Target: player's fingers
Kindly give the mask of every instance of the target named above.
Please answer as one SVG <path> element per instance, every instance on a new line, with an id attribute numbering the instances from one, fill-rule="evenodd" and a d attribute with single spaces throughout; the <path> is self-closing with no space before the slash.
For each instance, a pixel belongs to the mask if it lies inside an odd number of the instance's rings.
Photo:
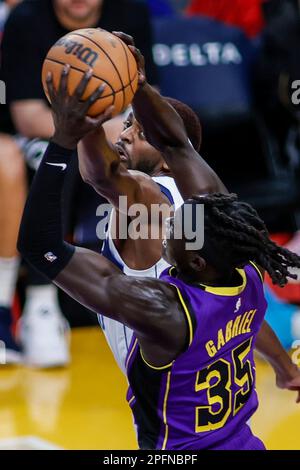
<path id="1" fill-rule="evenodd" d="M 104 122 L 112 118 L 113 116 L 113 114 L 115 110 L 115 106 L 112 105 L 108 107 L 105 111 L 103 115 L 103 122 Z"/>
<path id="2" fill-rule="evenodd" d="M 55 98 L 56 94 L 53 82 L 53 77 L 52 72 L 49 71 L 46 77 L 46 84 L 49 97 L 49 98 L 52 103 Z"/>
<path id="3" fill-rule="evenodd" d="M 93 70 L 90 68 L 83 76 L 81 80 L 77 86 L 74 92 L 73 96 L 78 100 L 80 100 L 86 89 L 87 85 L 91 78 L 93 74 Z"/>
<path id="4" fill-rule="evenodd" d="M 103 93 L 107 85 L 104 83 L 96 89 L 90 96 L 86 101 L 85 110 L 87 111 L 90 107 L 93 103 L 94 104 L 97 100 Z"/>
<path id="5" fill-rule="evenodd" d="M 140 78 L 145 79 L 145 60 L 140 50 L 133 46 L 128 46 L 130 50 L 134 56 L 138 66 L 139 72 L 141 76 Z"/>
<path id="6" fill-rule="evenodd" d="M 65 64 L 62 70 L 60 80 L 58 92 L 60 96 L 66 96 L 67 94 L 67 87 L 68 77 L 70 69 L 70 65 L 69 64 Z"/>
<path id="7" fill-rule="evenodd" d="M 118 31 L 113 31 L 112 33 L 124 42 L 125 42 L 125 44 L 134 46 L 134 41 L 133 37 L 125 33 Z"/>
<path id="8" fill-rule="evenodd" d="M 298 393 L 296 401 L 297 404 L 300 403 L 300 391 L 298 391 Z"/>
<path id="9" fill-rule="evenodd" d="M 145 60 L 140 50 L 134 46 L 130 45 L 128 47 L 133 54 L 137 61 L 140 65 L 144 65 Z"/>

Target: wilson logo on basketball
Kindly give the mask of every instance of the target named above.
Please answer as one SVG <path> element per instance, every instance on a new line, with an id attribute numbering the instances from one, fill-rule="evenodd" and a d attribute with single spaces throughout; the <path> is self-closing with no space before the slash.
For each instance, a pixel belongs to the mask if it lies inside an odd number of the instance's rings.
<path id="1" fill-rule="evenodd" d="M 76 56 L 80 61 L 84 62 L 87 66 L 93 67 L 94 64 L 98 57 L 98 53 L 93 50 L 89 47 L 86 47 L 81 43 L 71 40 L 65 38 L 61 38 L 56 44 L 56 46 L 64 46 L 66 54 L 72 54 Z"/>

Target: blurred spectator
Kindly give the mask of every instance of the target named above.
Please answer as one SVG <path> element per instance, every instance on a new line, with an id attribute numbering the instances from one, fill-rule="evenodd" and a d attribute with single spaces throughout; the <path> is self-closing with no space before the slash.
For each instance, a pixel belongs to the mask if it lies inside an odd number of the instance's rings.
<path id="1" fill-rule="evenodd" d="M 282 153 L 293 166 L 298 167 L 300 147 L 299 134 L 299 121 L 300 117 L 295 108 L 291 106 L 289 85 L 291 81 L 300 79 L 299 49 L 300 45 L 300 20 L 299 3 L 295 0 L 273 0 L 265 4 L 265 11 L 267 24 L 262 39 L 262 48 L 257 67 L 257 89 L 258 103 L 265 114 L 275 134 L 279 139 Z"/>
<path id="2" fill-rule="evenodd" d="M 263 20 L 262 7 L 263 0 L 191 0 L 191 1 L 186 11 L 188 15 L 202 15 L 210 17 L 226 24 L 239 27 L 250 37 L 254 37 L 261 33 L 264 24 Z"/>
<path id="3" fill-rule="evenodd" d="M 21 359 L 20 349 L 14 338 L 12 331 L 12 308 L 19 267 L 19 259 L 16 248 L 16 239 L 17 235 L 26 195 L 26 184 L 25 167 L 21 152 L 11 136 L 5 134 L 11 127 L 6 105 L 2 104 L 0 106 L 0 225 L 1 229 L 0 234 L 0 340 L 4 342 L 6 351 L 6 362 L 10 364 L 15 363 L 19 363 Z M 0 2 L 0 43 L 1 41 L 4 24 L 12 6 L 18 2 L 10 0 L 5 2 Z"/>
<path id="4" fill-rule="evenodd" d="M 20 350 L 12 334 L 12 309 L 16 284 L 19 268 L 19 259 L 16 248 L 16 244 L 20 221 L 26 197 L 26 178 L 24 160 L 19 148 L 10 135 L 6 134 L 2 134 L 0 129 L 0 225 L 1 229 L 0 234 L 0 340 L 4 342 L 6 349 L 6 363 L 18 363 L 21 359 Z"/>
<path id="5" fill-rule="evenodd" d="M 262 38 L 262 44 L 261 53 L 257 64 L 256 83 L 257 99 L 258 105 L 265 117 L 272 132 L 276 136 L 284 165 L 290 169 L 299 187 L 300 165 L 300 117 L 299 108 L 292 106 L 291 99 L 291 81 L 300 79 L 299 49 L 300 45 L 300 3 L 296 0 L 272 0 L 264 4 L 264 10 L 266 21 L 266 26 Z M 276 235 L 282 244 L 288 243 L 296 253 L 300 251 L 300 240 L 299 236 L 300 222 L 299 210 L 294 217 L 294 223 L 292 227 L 286 226 L 281 222 L 280 233 Z M 300 303 L 300 284 L 296 282 L 290 282 L 284 290 L 275 291 L 279 297 L 292 301 Z M 290 233 L 285 234 L 282 232 L 291 232 L 298 229 L 294 236 Z"/>
<path id="6" fill-rule="evenodd" d="M 23 152 L 27 162 L 32 169 L 36 169 L 49 139 L 53 132 L 53 126 L 51 112 L 43 91 L 41 81 L 41 70 L 44 58 L 52 45 L 62 36 L 72 30 L 88 27 L 100 27 L 104 29 L 125 31 L 135 37 L 137 46 L 144 52 L 148 65 L 147 73 L 151 82 L 156 84 L 156 73 L 151 54 L 151 28 L 147 6 L 136 0 L 83 0 L 79 2 L 75 0 L 24 0 L 12 13 L 5 26 L 1 51 L 2 57 L 2 73 L 7 86 L 7 98 L 14 125 L 18 134 L 15 138 Z M 21 322 L 21 335 L 25 356 L 29 363 L 40 366 L 47 366 L 66 363 L 69 359 L 64 337 L 65 325 L 57 300 L 55 288 L 51 285 L 41 285 L 41 279 L 35 279 L 35 284 L 27 290 L 27 297 Z M 70 187 L 66 188 L 66 199 L 75 206 L 72 189 L 79 175 L 75 157 L 73 172 L 70 176 Z M 100 201 L 98 196 L 90 202 L 92 206 L 87 208 L 96 218 L 96 208 Z M 81 190 L 76 189 L 77 198 Z M 68 203 L 65 212 L 69 212 Z M 84 201 L 89 204 L 89 200 Z"/>
<path id="7" fill-rule="evenodd" d="M 21 0 L 0 0 L 0 42 L 1 40 L 2 34 L 5 22 L 10 11 L 12 7 L 13 7 L 18 4 Z"/>

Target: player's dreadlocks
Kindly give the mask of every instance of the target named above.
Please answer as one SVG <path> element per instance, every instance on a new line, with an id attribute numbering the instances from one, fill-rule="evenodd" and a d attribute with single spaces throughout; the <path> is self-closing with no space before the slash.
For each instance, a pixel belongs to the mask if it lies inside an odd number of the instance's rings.
<path id="1" fill-rule="evenodd" d="M 204 204 L 204 232 L 213 248 L 217 248 L 217 256 L 221 256 L 223 265 L 224 262 L 232 268 L 242 266 L 246 264 L 251 260 L 259 265 L 268 272 L 274 284 L 284 286 L 287 282 L 287 277 L 297 278 L 297 275 L 289 273 L 288 267 L 296 267 L 300 268 L 300 257 L 270 240 L 267 229 L 263 221 L 259 217 L 255 209 L 245 202 L 238 201 L 237 195 L 233 194 L 225 195 L 220 193 L 216 193 L 205 196 L 194 196 L 191 201 Z"/>

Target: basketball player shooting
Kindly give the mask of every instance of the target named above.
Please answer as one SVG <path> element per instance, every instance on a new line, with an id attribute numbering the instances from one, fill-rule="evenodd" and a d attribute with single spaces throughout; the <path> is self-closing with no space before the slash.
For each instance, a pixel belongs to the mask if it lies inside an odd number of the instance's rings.
<path id="1" fill-rule="evenodd" d="M 263 443 L 252 434 L 246 423 L 257 407 L 253 347 L 263 320 L 266 306 L 260 275 L 267 270 L 275 283 L 282 285 L 287 282 L 289 266 L 300 266 L 300 259 L 295 255 L 273 244 L 269 239 L 263 223 L 252 208 L 232 195 L 214 194 L 189 198 L 169 221 L 167 237 L 164 241 L 164 258 L 174 267 L 164 271 L 159 280 L 125 276 L 118 268 L 103 256 L 87 250 L 69 245 L 63 241 L 61 219 L 61 197 L 66 168 L 72 154 L 74 142 L 62 142 L 61 126 L 68 101 L 79 110 L 82 105 L 80 98 L 88 79 L 86 75 L 73 96 L 68 98 L 66 87 L 68 74 L 65 68 L 57 94 L 50 85 L 56 130 L 31 189 L 25 209 L 20 231 L 18 247 L 28 261 L 74 298 L 91 309 L 126 325 L 134 331 L 127 361 L 127 373 L 130 386 L 128 398 L 137 423 L 140 448 L 155 449 L 264 449 Z M 204 189 L 198 186 L 202 177 L 197 162 L 191 175 L 192 162 L 197 154 L 190 144 L 182 122 L 176 112 L 145 83 L 139 90 L 135 108 L 154 112 L 158 107 L 162 116 L 157 133 L 152 123 L 151 137 L 146 133 L 148 140 L 163 153 L 168 163 L 178 154 L 181 158 L 181 173 L 187 168 L 188 185 L 183 178 L 177 184 L 185 199 L 187 196 L 187 185 L 191 186 L 195 195 Z M 186 250 L 186 238 L 174 239 L 173 234 L 176 217 L 182 219 L 190 207 L 195 208 L 201 203 L 205 208 L 204 227 L 205 242 L 201 250 Z M 86 120 L 86 130 L 98 127 L 109 116 L 109 112 L 100 118 Z M 98 90 L 85 105 L 91 104 L 103 90 Z M 63 98 L 65 109 L 60 111 L 56 105 Z M 295 381 L 292 388 L 299 391 L 299 384 Z"/>

